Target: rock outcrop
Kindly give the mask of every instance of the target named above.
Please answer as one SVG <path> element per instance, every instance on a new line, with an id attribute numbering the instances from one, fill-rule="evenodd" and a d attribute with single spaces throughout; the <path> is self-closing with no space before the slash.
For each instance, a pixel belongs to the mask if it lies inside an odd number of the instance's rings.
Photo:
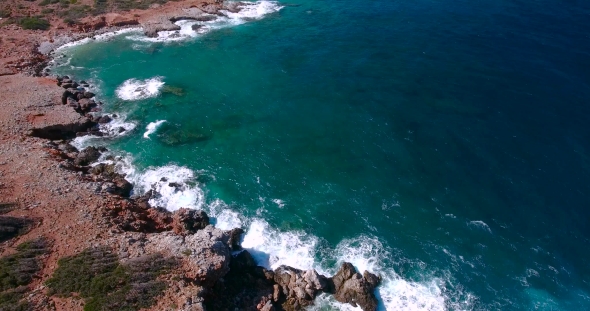
<path id="1" fill-rule="evenodd" d="M 319 293 L 329 290 L 329 280 L 324 276 L 319 274 L 314 270 L 310 270 L 304 271 L 286 266 L 279 266 L 274 272 L 274 282 L 279 285 L 285 300 L 283 307 L 288 310 L 300 310 L 307 306 L 312 305 L 315 298 Z"/>
<path id="2" fill-rule="evenodd" d="M 100 157 L 101 153 L 100 152 L 97 148 L 91 146 L 86 148 L 79 153 L 74 160 L 74 164 L 81 166 L 85 166 L 97 161 Z"/>
<path id="3" fill-rule="evenodd" d="M 184 265 L 185 277 L 189 278 L 195 281 L 200 285 L 208 287 L 212 286 L 229 272 L 230 268 L 231 253 L 229 245 L 229 232 L 221 230 L 210 225 L 201 230 L 198 230 L 195 234 L 184 236 L 180 236 L 170 232 L 166 232 L 156 235 L 151 236 L 149 240 L 150 247 L 156 251 L 164 252 L 183 259 Z"/>
<path id="4" fill-rule="evenodd" d="M 339 270 L 331 279 L 333 286 L 333 293 L 336 300 L 344 303 L 348 303 L 355 307 L 359 306 L 365 311 L 373 311 L 377 309 L 377 300 L 374 294 L 374 289 L 380 284 L 380 278 L 369 272 L 365 271 L 363 276 L 357 272 L 352 264 L 346 262 L 342 264 Z"/>
<path id="5" fill-rule="evenodd" d="M 174 212 L 172 219 L 172 229 L 176 234 L 183 235 L 195 234 L 198 230 L 203 229 L 209 225 L 209 218 L 205 211 L 182 208 Z"/>

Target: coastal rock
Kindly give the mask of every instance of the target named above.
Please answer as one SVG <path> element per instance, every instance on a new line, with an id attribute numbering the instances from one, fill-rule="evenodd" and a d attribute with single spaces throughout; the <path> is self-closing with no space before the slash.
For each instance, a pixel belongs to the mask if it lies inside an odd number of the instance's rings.
<path id="1" fill-rule="evenodd" d="M 89 171 L 91 174 L 100 176 L 107 179 L 112 179 L 120 175 L 116 172 L 116 168 L 114 164 L 99 163 L 91 168 Z"/>
<path id="2" fill-rule="evenodd" d="M 141 23 L 144 30 L 145 35 L 149 37 L 158 37 L 158 32 L 163 31 L 177 31 L 181 29 L 181 27 L 173 23 L 168 17 L 164 16 L 158 16 L 158 17 L 148 21 Z"/>
<path id="3" fill-rule="evenodd" d="M 98 17 L 90 19 L 84 23 L 78 25 L 78 29 L 85 32 L 90 31 L 94 31 L 103 28 L 107 26 L 106 19 L 104 16 L 100 16 L 102 17 Z"/>
<path id="4" fill-rule="evenodd" d="M 96 123 L 88 119 L 84 118 L 79 118 L 78 121 L 71 123 L 57 124 L 41 127 L 32 128 L 28 134 L 30 136 L 46 139 L 55 140 L 65 140 L 75 138 L 77 135 L 77 133 L 84 132 L 96 126 Z"/>
<path id="5" fill-rule="evenodd" d="M 210 4 L 204 4 L 200 9 L 204 12 L 210 14 L 217 14 L 218 12 L 220 7 L 218 5 Z"/>
<path id="6" fill-rule="evenodd" d="M 111 117 L 107 115 L 105 115 L 98 117 L 96 120 L 97 123 L 102 124 L 106 124 L 112 121 L 112 119 Z"/>
<path id="7" fill-rule="evenodd" d="M 133 188 L 132 184 L 130 183 L 125 179 L 121 177 L 115 177 L 112 182 L 114 186 L 108 191 L 106 191 L 112 194 L 117 195 L 124 197 L 129 197 Z"/>
<path id="8" fill-rule="evenodd" d="M 199 230 L 194 234 L 183 237 L 172 233 L 164 233 L 152 236 L 150 241 L 152 248 L 156 250 L 170 253 L 172 255 L 183 259 L 185 263 L 185 277 L 192 279 L 204 286 L 212 286 L 229 272 L 229 266 L 231 258 L 231 252 L 227 243 L 228 239 L 228 233 L 210 225 L 201 230 Z"/>
<path id="9" fill-rule="evenodd" d="M 227 233 L 229 237 L 228 240 L 228 244 L 230 247 L 232 251 L 237 251 L 242 249 L 241 246 L 241 239 L 242 235 L 244 232 L 244 230 L 240 228 L 234 228 Z"/>
<path id="10" fill-rule="evenodd" d="M 361 307 L 362 310 L 367 311 L 373 311 L 377 309 L 377 300 L 374 294 L 375 287 L 380 283 L 380 278 L 366 271 L 364 272 L 364 276 L 357 272 L 352 264 L 346 262 L 342 264 L 339 270 L 331 279 L 333 287 L 334 299 L 343 303 L 348 303 L 355 307 Z"/>
<path id="11" fill-rule="evenodd" d="M 96 104 L 93 99 L 83 98 L 78 101 L 79 105 L 79 112 L 84 113 L 85 113 L 89 112 L 92 108 L 96 107 Z"/>
<path id="12" fill-rule="evenodd" d="M 228 2 L 224 4 L 223 9 L 228 11 L 232 13 L 236 13 L 240 12 L 241 8 L 244 5 L 240 2 L 236 2 L 232 1 L 233 2 Z"/>
<path id="13" fill-rule="evenodd" d="M 147 233 L 155 233 L 167 231 L 171 229 L 170 225 L 172 221 L 170 212 L 163 209 L 150 206 L 148 202 L 149 198 L 149 194 L 138 198 L 122 200 L 112 204 L 106 208 L 105 213 L 118 228 L 124 231 L 140 232 Z"/>
<path id="14" fill-rule="evenodd" d="M 287 300 L 283 303 L 283 308 L 290 310 L 300 310 L 307 306 L 312 305 L 317 294 L 330 288 L 328 278 L 319 274 L 314 270 L 310 270 L 304 271 L 283 265 L 277 268 L 274 272 L 274 280 L 280 287 Z"/>
<path id="15" fill-rule="evenodd" d="M 205 298 L 205 304 L 209 310 L 283 310 L 278 302 L 278 297 L 274 300 L 275 287 L 278 292 L 278 285 L 274 284 L 274 273 L 261 267 L 257 267 L 253 258 L 248 251 L 245 250 L 231 257 L 230 270 L 223 278 L 223 282 L 219 281 L 207 294 Z"/>
<path id="16" fill-rule="evenodd" d="M 209 218 L 205 211 L 182 208 L 174 212 L 173 217 L 172 225 L 173 231 L 177 234 L 184 235 L 193 234 L 199 230 L 203 229 L 209 225 Z"/>
<path id="17" fill-rule="evenodd" d="M 74 161 L 75 164 L 81 166 L 85 166 L 90 164 L 98 160 L 99 159 L 101 154 L 97 148 L 91 146 L 84 149 L 79 153 Z"/>
<path id="18" fill-rule="evenodd" d="M 66 100 L 67 105 L 75 109 L 77 109 L 79 106 L 79 102 L 75 99 L 72 97 L 67 97 Z"/>
<path id="19" fill-rule="evenodd" d="M 91 92 L 87 91 L 86 90 L 83 94 L 84 97 L 87 98 L 91 98 L 95 96 L 95 94 Z"/>
<path id="20" fill-rule="evenodd" d="M 108 26 L 126 26 L 137 25 L 140 23 L 139 22 L 135 17 L 123 15 L 115 13 L 109 13 L 105 15 L 105 21 Z"/>

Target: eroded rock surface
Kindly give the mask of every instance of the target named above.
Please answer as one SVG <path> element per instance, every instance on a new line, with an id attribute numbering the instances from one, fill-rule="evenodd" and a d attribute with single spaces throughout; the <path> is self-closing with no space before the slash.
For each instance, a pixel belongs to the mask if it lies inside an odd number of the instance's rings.
<path id="1" fill-rule="evenodd" d="M 348 303 L 355 307 L 359 306 L 365 311 L 373 311 L 377 309 L 377 300 L 374 294 L 375 287 L 380 283 L 380 278 L 369 272 L 365 271 L 363 276 L 357 272 L 353 265 L 347 262 L 344 262 L 337 273 L 332 278 L 334 298 L 339 301 L 344 303 Z"/>

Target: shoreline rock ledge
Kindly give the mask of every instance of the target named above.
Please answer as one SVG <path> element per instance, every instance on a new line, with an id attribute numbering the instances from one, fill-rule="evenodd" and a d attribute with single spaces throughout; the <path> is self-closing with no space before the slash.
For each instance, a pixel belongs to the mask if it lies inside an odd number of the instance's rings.
<path id="1" fill-rule="evenodd" d="M 301 310 L 314 304 L 314 299 L 322 293 L 333 294 L 337 301 L 359 307 L 365 311 L 377 311 L 378 302 L 374 292 L 382 279 L 366 270 L 361 276 L 351 263 L 344 262 L 334 276 L 328 278 L 314 270 L 302 270 L 283 265 L 273 271 L 257 265 L 249 252 L 245 250 L 232 253 L 232 236 L 235 229 L 226 232 L 209 225 L 191 235 L 184 236 L 169 232 L 152 235 L 146 238 L 144 246 L 152 252 L 163 253 L 180 259 L 183 263 L 186 278 L 193 280 L 200 288 L 194 291 L 199 293 L 199 299 L 192 298 L 184 303 L 183 310 L 246 310 L 275 311 L 284 310 L 288 311 Z"/>

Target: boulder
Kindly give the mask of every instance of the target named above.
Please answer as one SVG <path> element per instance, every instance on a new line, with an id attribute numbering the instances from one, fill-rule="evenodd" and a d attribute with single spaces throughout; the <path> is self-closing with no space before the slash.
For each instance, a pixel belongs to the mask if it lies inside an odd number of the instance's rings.
<path id="1" fill-rule="evenodd" d="M 168 18 L 164 16 L 160 16 L 158 17 L 143 23 L 142 26 L 144 30 L 145 35 L 149 37 L 158 37 L 158 32 L 163 31 L 177 31 L 181 29 L 181 27 L 175 24 Z"/>
<path id="2" fill-rule="evenodd" d="M 310 270 L 304 271 L 283 265 L 277 268 L 274 272 L 274 280 L 279 286 L 282 291 L 282 293 L 286 298 L 283 307 L 290 310 L 302 310 L 307 306 L 312 305 L 315 298 L 319 293 L 329 290 L 329 280 L 324 276 L 319 274 L 314 270 Z"/>
<path id="3" fill-rule="evenodd" d="M 97 119 L 97 123 L 102 124 L 106 124 L 112 121 L 112 118 L 107 115 L 104 115 L 102 116 Z"/>
<path id="4" fill-rule="evenodd" d="M 262 267 L 257 267 L 253 258 L 248 251 L 245 250 L 232 256 L 230 264 L 230 271 L 223 278 L 223 282 L 219 282 L 210 290 L 205 298 L 205 302 L 208 310 L 284 310 L 279 307 L 279 286 L 274 283 L 274 273 Z M 274 296 L 275 291 L 278 293 Z"/>
<path id="5" fill-rule="evenodd" d="M 67 97 L 66 100 L 67 105 L 75 109 L 79 108 L 79 104 L 77 100 L 71 97 Z"/>
<path id="6" fill-rule="evenodd" d="M 97 148 L 91 146 L 86 148 L 79 153 L 74 161 L 74 164 L 81 166 L 89 165 L 90 164 L 98 160 L 99 159 L 101 154 Z"/>
<path id="7" fill-rule="evenodd" d="M 122 177 L 118 176 L 120 177 L 115 177 L 113 180 L 114 187 L 112 189 L 109 193 L 117 195 L 124 197 L 129 197 L 131 192 L 133 188 L 132 184 Z"/>
<path id="8" fill-rule="evenodd" d="M 231 270 L 242 270 L 249 269 L 255 267 L 256 267 L 256 263 L 254 259 L 248 251 L 244 250 L 239 253 L 238 254 L 233 256 L 231 260 L 230 267 Z"/>
<path id="9" fill-rule="evenodd" d="M 205 211 L 182 208 L 174 212 L 173 217 L 172 225 L 173 231 L 177 234 L 186 235 L 193 234 L 199 230 L 203 229 L 209 225 L 209 218 Z"/>
<path id="10" fill-rule="evenodd" d="M 95 96 L 95 94 L 91 92 L 87 91 L 86 90 L 83 94 L 84 97 L 87 98 L 91 98 Z"/>
<path id="11" fill-rule="evenodd" d="M 228 232 L 229 237 L 228 242 L 228 244 L 232 251 L 236 251 L 241 250 L 241 236 L 244 232 L 244 230 L 240 228 L 234 228 Z"/>
<path id="12" fill-rule="evenodd" d="M 73 88 L 77 88 L 79 86 L 78 83 L 74 82 L 62 82 L 61 87 L 65 88 L 63 89 Z"/>
<path id="13" fill-rule="evenodd" d="M 377 300 L 374 294 L 375 287 L 379 284 L 380 278 L 369 272 L 365 271 L 364 276 L 357 272 L 352 264 L 346 262 L 342 264 L 339 270 L 331 279 L 334 298 L 338 301 L 344 303 L 348 303 L 355 307 L 359 307 L 365 311 L 373 311 L 377 310 Z"/>
<path id="14" fill-rule="evenodd" d="M 91 168 L 89 171 L 91 174 L 100 176 L 106 179 L 112 180 L 113 179 L 119 176 L 120 176 L 117 172 L 116 166 L 114 164 L 100 163 Z"/>
<path id="15" fill-rule="evenodd" d="M 231 252 L 227 243 L 228 239 L 228 235 L 226 231 L 220 230 L 210 225 L 201 230 L 198 230 L 195 234 L 184 236 L 180 236 L 170 232 L 167 232 L 151 236 L 149 248 L 154 251 L 162 251 L 183 259 L 185 268 L 185 272 L 184 276 L 197 282 L 197 284 L 208 287 L 212 286 L 227 274 L 230 270 Z"/>
<path id="16" fill-rule="evenodd" d="M 79 105 L 79 110 L 84 113 L 88 112 L 94 107 L 96 107 L 96 104 L 93 99 L 83 98 L 78 101 Z"/>

